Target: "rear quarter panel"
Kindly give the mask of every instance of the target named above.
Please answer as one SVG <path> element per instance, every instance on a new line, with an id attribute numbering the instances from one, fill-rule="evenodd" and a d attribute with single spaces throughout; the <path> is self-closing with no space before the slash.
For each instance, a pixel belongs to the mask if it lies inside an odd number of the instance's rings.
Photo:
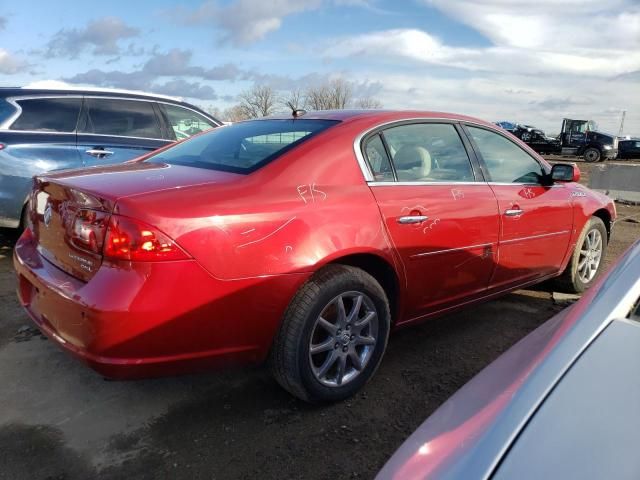
<path id="1" fill-rule="evenodd" d="M 357 121 L 335 126 L 287 153 L 267 166 L 230 184 L 196 186 L 183 190 L 175 189 L 121 199 L 116 208 L 117 213 L 143 219 L 168 234 L 217 278 L 232 279 L 309 271 L 344 255 L 369 252 L 379 255 L 393 265 L 394 260 L 377 205 L 359 167 L 353 151 L 353 141 L 359 130 Z"/>

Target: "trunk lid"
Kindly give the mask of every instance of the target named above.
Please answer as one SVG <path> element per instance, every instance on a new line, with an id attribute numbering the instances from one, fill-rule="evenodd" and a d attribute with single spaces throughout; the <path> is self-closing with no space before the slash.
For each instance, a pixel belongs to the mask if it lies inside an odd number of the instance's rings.
<path id="1" fill-rule="evenodd" d="M 38 250 L 45 259 L 76 278 L 87 281 L 93 277 L 102 263 L 102 248 L 109 220 L 119 198 L 127 197 L 170 189 L 206 184 L 224 183 L 236 179 L 239 175 L 229 173 L 172 165 L 144 163 L 131 163 L 94 168 L 54 172 L 35 178 L 31 199 L 30 217 L 34 236 L 38 244 Z"/>

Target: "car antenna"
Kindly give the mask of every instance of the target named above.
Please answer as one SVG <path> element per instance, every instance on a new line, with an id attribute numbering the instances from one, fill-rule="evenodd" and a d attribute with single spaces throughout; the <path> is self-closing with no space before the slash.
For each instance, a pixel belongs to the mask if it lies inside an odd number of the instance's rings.
<path id="1" fill-rule="evenodd" d="M 298 108 L 295 107 L 292 102 L 288 101 L 287 104 L 291 109 L 292 111 L 292 115 L 294 119 L 306 114 L 306 110 Z"/>

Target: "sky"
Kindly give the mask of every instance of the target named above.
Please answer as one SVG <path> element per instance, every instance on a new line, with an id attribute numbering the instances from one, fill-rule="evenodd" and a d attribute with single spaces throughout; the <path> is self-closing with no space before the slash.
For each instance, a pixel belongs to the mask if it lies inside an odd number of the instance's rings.
<path id="1" fill-rule="evenodd" d="M 267 84 L 280 91 L 303 89 L 340 77 L 353 83 L 353 97 L 373 97 L 389 109 L 414 109 L 462 113 L 492 121 L 509 120 L 537 126 L 551 133 L 559 133 L 562 117 L 594 119 L 602 130 L 617 134 L 623 110 L 627 110 L 624 133 L 640 136 L 640 0 L 397 0 L 195 0 L 187 1 L 151 0 L 95 2 L 29 0 L 25 3 L 0 1 L 0 86 L 51 85 L 65 84 L 133 89 L 177 96 L 202 107 L 223 110 L 237 103 L 238 94 L 256 84 Z"/>

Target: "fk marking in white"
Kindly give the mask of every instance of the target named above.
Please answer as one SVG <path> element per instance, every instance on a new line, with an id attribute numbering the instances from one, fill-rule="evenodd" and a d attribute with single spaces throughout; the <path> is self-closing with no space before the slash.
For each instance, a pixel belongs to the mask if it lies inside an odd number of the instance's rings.
<path id="1" fill-rule="evenodd" d="M 317 189 L 315 182 L 310 184 L 298 185 L 296 188 L 299 195 L 305 204 L 310 203 L 315 203 L 317 194 L 322 196 L 321 200 L 323 201 L 327 199 L 327 195 L 324 191 Z M 308 201 L 307 196 L 311 196 Z"/>
<path id="2" fill-rule="evenodd" d="M 463 199 L 465 196 L 463 191 L 458 189 L 451 189 L 451 193 L 454 199 L 454 200 Z"/>
<path id="3" fill-rule="evenodd" d="M 237 248 L 242 248 L 247 246 L 253 244 L 260 242 L 272 236 L 284 228 L 289 224 L 296 219 L 296 215 L 277 228 L 272 232 L 259 239 L 239 245 Z"/>

